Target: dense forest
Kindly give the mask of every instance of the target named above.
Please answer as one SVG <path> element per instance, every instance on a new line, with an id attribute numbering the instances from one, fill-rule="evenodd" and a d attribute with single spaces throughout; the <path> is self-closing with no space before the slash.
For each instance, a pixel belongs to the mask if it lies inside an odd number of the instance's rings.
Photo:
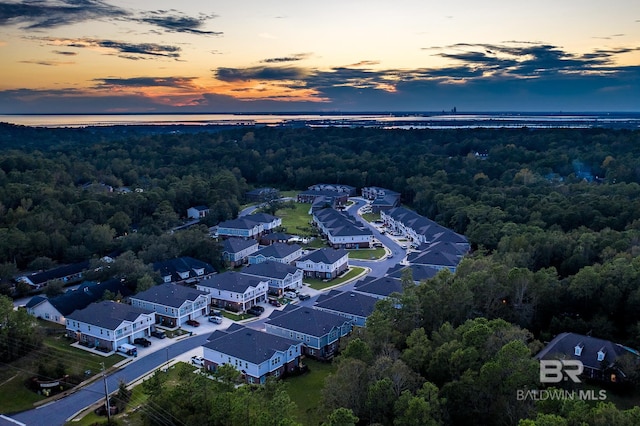
<path id="1" fill-rule="evenodd" d="M 382 303 L 367 324 L 366 332 L 350 341 L 337 363 L 339 373 L 328 380 L 323 406 L 328 415 L 356 416 L 362 424 L 516 424 L 527 417 L 525 424 L 596 424 L 598 416 L 617 416 L 632 425 L 640 413 L 618 411 L 615 406 L 581 407 L 538 406 L 512 398 L 514 389 L 534 383 L 537 371 L 530 360 L 542 343 L 562 331 L 588 333 L 640 349 L 640 131 L 591 129 L 525 129 L 387 130 L 371 128 L 251 128 L 154 133 L 129 131 L 125 128 L 42 129 L 3 125 L 0 131 L 0 275 L 7 291 L 9 279 L 18 272 L 102 256 L 115 251 L 125 253 L 119 272 L 134 282 L 149 282 L 148 263 L 186 254 L 220 266 L 219 247 L 208 236 L 207 226 L 236 216 L 247 189 L 263 186 L 300 190 L 321 182 L 384 187 L 400 192 L 404 204 L 469 238 L 473 249 L 454 274 L 444 272 L 418 286 L 409 285 L 397 299 Z M 186 231 L 167 233 L 186 216 L 187 207 L 205 204 L 213 211 L 204 224 Z"/>

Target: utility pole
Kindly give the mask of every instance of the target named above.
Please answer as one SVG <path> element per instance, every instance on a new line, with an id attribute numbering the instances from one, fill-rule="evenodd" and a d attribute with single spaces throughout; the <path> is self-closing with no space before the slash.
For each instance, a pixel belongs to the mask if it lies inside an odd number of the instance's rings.
<path id="1" fill-rule="evenodd" d="M 103 362 L 101 363 L 102 367 L 102 373 L 104 385 L 106 404 L 106 411 L 108 419 L 108 424 L 111 424 L 110 411 L 110 406 L 108 388 L 105 371 L 105 367 Z"/>

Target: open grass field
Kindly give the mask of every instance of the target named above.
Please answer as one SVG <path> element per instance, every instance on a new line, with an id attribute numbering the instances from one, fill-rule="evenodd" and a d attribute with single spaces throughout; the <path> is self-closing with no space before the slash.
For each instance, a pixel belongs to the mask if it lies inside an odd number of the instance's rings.
<path id="1" fill-rule="evenodd" d="M 294 203 L 295 209 L 285 208 L 281 209 L 276 212 L 275 216 L 282 218 L 282 225 L 286 233 L 297 235 L 304 237 L 312 236 L 315 235 L 315 231 L 309 223 L 312 217 L 308 213 L 311 206 L 310 204 L 300 203 Z"/>
<path id="2" fill-rule="evenodd" d="M 342 276 L 330 281 L 324 282 L 323 280 L 310 278 L 304 278 L 303 281 L 304 283 L 309 285 L 312 289 L 321 290 L 330 287 L 336 286 L 344 283 L 350 280 L 363 273 L 366 269 L 359 267 L 351 266 L 348 272 Z"/>
<path id="3" fill-rule="evenodd" d="M 324 381 L 327 376 L 335 370 L 331 363 L 324 363 L 307 358 L 303 361 L 309 368 L 309 372 L 301 376 L 286 379 L 287 387 L 287 392 L 292 400 L 297 405 L 298 411 L 297 417 L 299 422 L 305 425 L 318 425 L 324 420 L 318 411 L 319 403 L 321 396 L 321 391 L 324 385 Z"/>
<path id="4" fill-rule="evenodd" d="M 373 249 L 367 249 L 349 250 L 349 259 L 371 260 L 380 259 L 387 254 L 383 248 L 375 248 Z"/>

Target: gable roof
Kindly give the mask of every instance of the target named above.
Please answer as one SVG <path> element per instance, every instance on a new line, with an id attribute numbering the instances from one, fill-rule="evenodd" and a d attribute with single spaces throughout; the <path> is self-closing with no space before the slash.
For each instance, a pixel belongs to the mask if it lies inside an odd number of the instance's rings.
<path id="1" fill-rule="evenodd" d="M 189 209 L 194 209 L 198 211 L 206 211 L 210 209 L 206 206 L 202 205 L 197 205 L 199 206 L 194 206 Z"/>
<path id="2" fill-rule="evenodd" d="M 274 310 L 265 322 L 268 324 L 308 335 L 318 337 L 325 335 L 333 329 L 341 326 L 350 321 L 338 315 L 323 311 L 306 307 L 297 307 L 294 309 L 290 309 L 286 311 L 280 311 Z"/>
<path id="3" fill-rule="evenodd" d="M 365 279 L 360 281 L 355 284 L 355 291 L 386 297 L 395 292 L 402 293 L 404 289 L 400 279 L 385 276 L 378 278 L 367 277 L 370 279 Z"/>
<path id="4" fill-rule="evenodd" d="M 241 273 L 249 275 L 267 278 L 272 278 L 283 279 L 290 275 L 295 275 L 300 269 L 291 265 L 275 261 L 268 260 L 261 263 L 249 265 L 242 269 Z"/>
<path id="5" fill-rule="evenodd" d="M 261 255 L 265 257 L 282 258 L 286 257 L 294 253 L 299 250 L 301 250 L 301 246 L 294 244 L 289 244 L 277 242 L 265 247 L 260 249 L 256 252 L 251 255 L 253 257 L 259 256 Z"/>
<path id="6" fill-rule="evenodd" d="M 90 265 L 90 261 L 84 261 L 82 262 L 61 266 L 45 271 L 23 276 L 35 285 L 38 285 L 55 279 L 59 279 L 80 273 L 88 269 Z"/>
<path id="7" fill-rule="evenodd" d="M 332 264 L 336 262 L 346 255 L 348 256 L 348 252 L 344 249 L 323 248 L 314 251 L 302 257 L 297 261 L 303 262 L 308 260 L 315 263 Z"/>
<path id="8" fill-rule="evenodd" d="M 125 321 L 135 321 L 141 314 L 152 314 L 152 311 L 131 306 L 127 304 L 110 301 L 94 302 L 83 309 L 74 312 L 66 318 L 69 320 L 73 320 L 96 326 L 110 330 L 114 330 Z"/>
<path id="9" fill-rule="evenodd" d="M 467 238 L 443 226 L 432 220 L 420 215 L 415 212 L 402 207 L 397 207 L 387 211 L 386 214 L 395 220 L 403 223 L 405 227 L 411 228 L 416 233 L 424 236 L 430 243 L 438 240 L 452 242 L 460 244 L 468 244 Z"/>
<path id="10" fill-rule="evenodd" d="M 357 292 L 344 292 L 336 290 L 332 290 L 327 294 L 319 296 L 315 304 L 317 307 L 362 317 L 367 317 L 373 312 L 375 305 L 380 299 Z"/>
<path id="11" fill-rule="evenodd" d="M 237 253 L 250 247 L 258 245 L 257 241 L 252 239 L 247 239 L 247 240 L 240 238 L 228 238 L 223 241 L 223 252 L 230 253 Z"/>
<path id="12" fill-rule="evenodd" d="M 124 282 L 119 279 L 112 279 L 100 283 L 90 282 L 84 282 L 74 290 L 70 290 L 58 296 L 48 299 L 42 296 L 36 296 L 29 301 L 26 306 L 27 308 L 34 307 L 47 300 L 61 315 L 66 316 L 77 310 L 86 308 L 88 305 L 101 299 L 107 290 L 115 294 L 119 293 L 124 297 L 129 296 L 131 292 Z"/>
<path id="13" fill-rule="evenodd" d="M 429 249 L 424 252 L 418 253 L 412 253 L 407 259 L 411 264 L 433 265 L 454 268 L 459 264 L 460 258 L 453 254 L 436 250 Z"/>
<path id="14" fill-rule="evenodd" d="M 190 277 L 194 277 L 199 276 L 195 273 L 195 269 L 204 269 L 204 276 L 216 272 L 214 268 L 208 263 L 186 256 L 153 263 L 153 270 L 159 272 L 161 276 L 171 276 L 173 281 L 180 281 L 184 279 L 178 274 L 188 272 Z"/>
<path id="15" fill-rule="evenodd" d="M 394 278 L 402 278 L 402 272 L 406 269 L 410 269 L 412 272 L 412 277 L 414 282 L 418 282 L 432 278 L 438 273 L 438 270 L 430 266 L 417 264 L 412 264 L 408 266 L 398 264 L 393 267 L 387 271 L 387 276 Z"/>
<path id="16" fill-rule="evenodd" d="M 296 341 L 266 333 L 242 326 L 230 328 L 225 331 L 216 330 L 209 338 L 209 342 L 203 345 L 206 348 L 237 358 L 256 364 L 260 364 L 271 359 L 276 352 L 285 352 L 292 346 L 300 345 L 301 343 Z"/>
<path id="17" fill-rule="evenodd" d="M 536 359 L 552 360 L 559 359 L 573 359 L 580 360 L 586 366 L 597 370 L 601 370 L 603 366 L 608 367 L 612 366 L 617 358 L 627 354 L 631 354 L 637 357 L 640 355 L 637 351 L 617 343 L 602 339 L 574 333 L 565 332 L 558 335 L 537 354 L 535 356 Z M 606 362 L 598 361 L 598 351 L 604 352 Z M 580 356 L 575 355 L 575 346 L 582 345 L 582 351 Z"/>
<path id="18" fill-rule="evenodd" d="M 240 272 L 228 271 L 204 280 L 197 284 L 198 286 L 212 288 L 220 290 L 242 293 L 246 292 L 249 287 L 257 287 L 261 282 L 265 282 L 265 279 L 242 273 Z"/>
<path id="19" fill-rule="evenodd" d="M 271 233 L 266 235 L 262 237 L 261 238 L 266 241 L 286 241 L 293 237 L 293 235 L 285 233 L 279 232 L 274 232 L 276 233 Z"/>
<path id="20" fill-rule="evenodd" d="M 208 293 L 185 286 L 172 283 L 166 283 L 152 287 L 131 297 L 133 299 L 145 301 L 160 305 L 173 307 L 177 308 L 183 305 L 187 301 L 194 301 L 200 296 L 209 294 Z"/>

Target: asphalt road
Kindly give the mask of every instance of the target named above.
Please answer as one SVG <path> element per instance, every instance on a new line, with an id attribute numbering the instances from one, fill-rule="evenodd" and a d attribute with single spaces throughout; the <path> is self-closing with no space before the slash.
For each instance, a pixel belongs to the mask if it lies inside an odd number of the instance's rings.
<path id="1" fill-rule="evenodd" d="M 104 381 L 99 379 L 65 397 L 48 404 L 10 416 L 11 418 L 30 426 L 49 426 L 62 425 L 80 411 L 104 398 Z M 180 356 L 201 346 L 205 343 L 209 333 L 201 333 L 155 350 L 134 360 L 107 377 L 107 385 L 110 392 L 116 391 L 120 382 L 131 383 L 159 368 L 169 360 Z M 349 264 L 370 268 L 369 276 L 380 277 L 385 275 L 388 269 L 401 261 L 406 254 L 406 250 L 402 249 L 396 241 L 380 233 L 377 228 L 371 225 L 358 216 L 357 211 L 366 204 L 366 200 L 359 198 L 353 198 L 354 203 L 346 211 L 362 223 L 370 227 L 375 237 L 394 254 L 391 258 L 378 261 L 351 260 Z M 261 319 L 244 324 L 252 328 L 259 329 L 264 328 L 264 324 L 269 312 L 265 312 Z M 303 306 L 313 306 L 319 292 L 314 292 L 313 296 L 305 301 L 297 301 L 296 303 Z M 355 282 L 351 282 L 339 287 L 346 291 L 353 289 Z M 244 210 L 243 215 L 251 212 L 250 208 Z M 157 345 L 153 344 L 151 348 L 155 349 Z"/>

